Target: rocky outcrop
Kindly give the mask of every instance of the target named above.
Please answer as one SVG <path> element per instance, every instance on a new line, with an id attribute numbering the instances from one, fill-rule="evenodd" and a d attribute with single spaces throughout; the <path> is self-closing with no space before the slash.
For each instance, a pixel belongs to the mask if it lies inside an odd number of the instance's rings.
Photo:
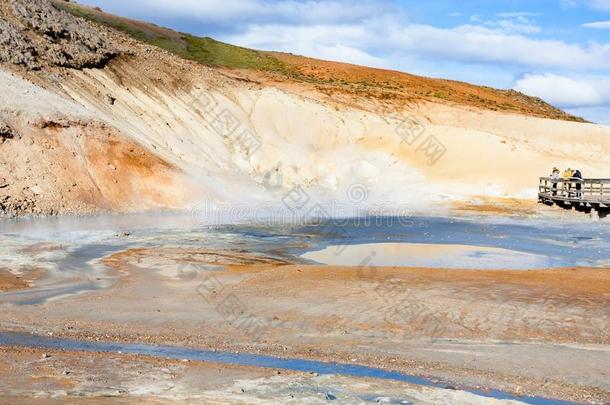
<path id="1" fill-rule="evenodd" d="M 35 69 L 40 68 L 35 57 L 37 52 L 30 40 L 18 31 L 5 20 L 0 17 L 0 61 L 12 63 L 18 65 L 22 65 L 30 69 Z"/>
<path id="2" fill-rule="evenodd" d="M 56 8 L 49 0 L 11 0 L 10 7 L 4 6 L 0 9 L 4 14 L 0 20 L 0 61 L 21 65 L 31 70 L 37 69 L 45 65 L 51 65 L 72 68 L 102 67 L 119 53 L 118 47 L 106 38 L 103 31 L 98 30 L 88 22 Z"/>
<path id="3" fill-rule="evenodd" d="M 5 123 L 0 121 L 0 143 L 2 143 L 7 139 L 11 139 L 15 137 L 15 134 L 11 127 L 9 126 Z"/>
<path id="4" fill-rule="evenodd" d="M 41 211 L 36 209 L 36 201 L 31 197 L 25 197 L 13 198 L 10 195 L 0 196 L 0 217 L 15 217 L 34 214 L 41 215 L 54 215 L 54 210 L 52 209 L 46 212 Z"/>

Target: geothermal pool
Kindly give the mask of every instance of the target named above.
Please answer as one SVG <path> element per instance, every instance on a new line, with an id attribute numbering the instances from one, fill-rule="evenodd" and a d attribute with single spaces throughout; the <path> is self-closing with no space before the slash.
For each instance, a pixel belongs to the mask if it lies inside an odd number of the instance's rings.
<path id="1" fill-rule="evenodd" d="M 481 269 L 524 269 L 547 268 L 553 265 L 554 261 L 550 257 L 505 249 L 478 246 L 447 244 L 398 243 L 373 243 L 343 246 L 335 245 L 303 254 L 303 258 L 327 265 L 350 266 L 391 266 L 443 268 Z"/>
<path id="2" fill-rule="evenodd" d="M 604 222 L 579 222 L 532 220 L 443 218 L 433 217 L 343 219 L 295 226 L 268 224 L 249 225 L 245 224 L 202 226 L 186 214 L 162 215 L 144 214 L 70 218 L 24 219 L 4 222 L 0 225 L 0 266 L 19 271 L 34 267 L 45 269 L 45 275 L 30 289 L 0 294 L 0 303 L 35 304 L 112 285 L 114 276 L 98 262 L 109 254 L 130 248 L 171 247 L 200 247 L 223 250 L 239 250 L 259 253 L 296 263 L 316 263 L 351 266 L 390 266 L 489 269 L 529 269 L 572 266 L 601 267 L 610 264 L 610 229 Z"/>

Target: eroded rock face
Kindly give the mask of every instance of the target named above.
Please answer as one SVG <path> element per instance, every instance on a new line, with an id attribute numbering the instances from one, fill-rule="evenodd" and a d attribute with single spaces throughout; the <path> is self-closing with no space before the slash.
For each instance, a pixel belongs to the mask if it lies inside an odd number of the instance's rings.
<path id="1" fill-rule="evenodd" d="M 66 12 L 58 9 L 48 0 L 11 0 L 10 7 L 4 7 L 4 16 L 0 16 L 0 60 L 24 66 L 29 69 L 38 69 L 44 64 L 73 68 L 102 67 L 111 59 L 119 53 L 117 47 L 108 40 L 102 32 L 86 21 L 73 16 Z"/>
<path id="2" fill-rule="evenodd" d="M 40 68 L 35 57 L 37 53 L 31 41 L 12 26 L 5 20 L 0 17 L 0 61 L 9 62 L 18 65 L 22 65 L 30 69 L 35 69 Z"/>

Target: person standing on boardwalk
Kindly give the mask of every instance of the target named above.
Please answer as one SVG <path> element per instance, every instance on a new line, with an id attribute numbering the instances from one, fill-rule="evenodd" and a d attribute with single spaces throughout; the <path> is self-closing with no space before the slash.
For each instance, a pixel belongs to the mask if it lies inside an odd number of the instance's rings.
<path id="1" fill-rule="evenodd" d="M 575 179 L 576 183 L 576 197 L 578 198 L 582 198 L 582 181 L 583 179 L 582 174 L 580 170 L 576 169 L 572 175 L 572 178 Z"/>
<path id="2" fill-rule="evenodd" d="M 560 170 L 556 167 L 554 167 L 550 176 L 550 178 L 552 185 L 552 195 L 555 196 L 557 195 L 557 191 L 558 183 L 560 179 Z"/>
<path id="3" fill-rule="evenodd" d="M 573 169 L 569 168 L 564 171 L 563 176 L 563 187 L 564 189 L 563 194 L 567 196 L 567 197 L 571 197 L 571 182 L 573 174 Z"/>

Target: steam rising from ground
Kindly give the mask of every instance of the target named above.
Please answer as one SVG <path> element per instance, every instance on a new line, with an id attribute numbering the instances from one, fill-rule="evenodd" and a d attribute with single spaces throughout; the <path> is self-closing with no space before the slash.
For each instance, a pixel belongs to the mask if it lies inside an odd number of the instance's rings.
<path id="1" fill-rule="evenodd" d="M 546 175 L 552 166 L 580 168 L 586 177 L 605 177 L 609 170 L 610 133 L 607 127 L 476 110 L 443 104 L 423 103 L 389 111 L 366 99 L 336 102 L 320 94 L 293 87 L 244 84 L 202 67 L 180 76 L 188 85 L 175 87 L 158 84 L 177 82 L 174 71 L 153 70 L 162 80 L 152 80 L 150 71 L 140 72 L 129 61 L 117 60 L 109 68 L 74 71 L 59 84 L 67 95 L 53 94 L 7 74 L 0 75 L 0 84 L 12 98 L 22 92 L 41 101 L 14 104 L 10 114 L 32 121 L 37 117 L 77 117 L 82 120 L 100 121 L 155 154 L 175 170 L 168 180 L 153 187 L 157 174 L 148 172 L 149 183 L 141 187 L 155 191 L 150 195 L 132 195 L 127 210 L 136 211 L 158 207 L 191 209 L 204 222 L 215 215 L 232 223 L 261 217 L 293 222 L 293 215 L 297 220 L 364 215 L 445 214 L 452 202 L 484 198 L 519 198 L 536 200 L 538 177 Z M 61 104 L 64 98 L 64 112 L 48 106 Z M 101 162 L 105 175 L 112 165 Z"/>

